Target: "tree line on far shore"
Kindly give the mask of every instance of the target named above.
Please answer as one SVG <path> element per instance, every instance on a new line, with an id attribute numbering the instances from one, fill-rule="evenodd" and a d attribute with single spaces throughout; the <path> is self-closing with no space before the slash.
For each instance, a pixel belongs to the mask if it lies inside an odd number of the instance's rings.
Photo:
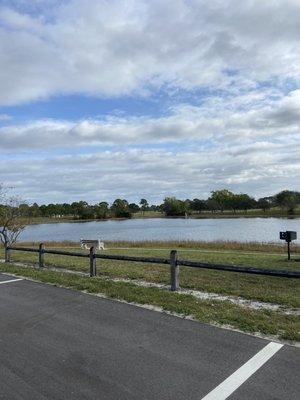
<path id="1" fill-rule="evenodd" d="M 0 242 L 6 247 L 16 242 L 20 234 L 28 223 L 34 218 L 42 217 L 51 218 L 65 218 L 77 220 L 92 219 L 125 218 L 131 218 L 133 214 L 139 212 L 143 214 L 150 211 L 156 211 L 163 212 L 167 217 L 176 216 L 185 216 L 198 213 L 207 212 L 215 213 L 230 210 L 234 213 L 240 210 L 246 212 L 250 209 L 260 209 L 265 212 L 272 207 L 279 207 L 290 215 L 294 214 L 297 207 L 300 203 L 300 192 L 284 190 L 273 196 L 266 197 L 256 200 L 247 194 L 236 194 L 226 189 L 211 192 L 211 196 L 205 200 L 196 198 L 192 200 L 188 199 L 182 200 L 172 197 L 165 198 L 163 203 L 159 205 L 150 205 L 146 199 L 141 199 L 139 204 L 131 203 L 124 199 L 116 199 L 111 205 L 106 202 L 101 202 L 97 204 L 91 205 L 84 201 L 75 202 L 71 203 L 39 205 L 36 203 L 29 205 L 21 201 L 18 197 L 9 195 L 6 188 L 0 183 Z"/>
<path id="2" fill-rule="evenodd" d="M 93 205 L 89 204 L 85 201 L 81 201 L 70 203 L 39 205 L 35 203 L 31 205 L 24 203 L 18 205 L 19 211 L 23 216 L 32 218 L 39 217 L 61 218 L 64 217 L 75 219 L 98 219 L 121 218 L 130 218 L 137 212 L 144 214 L 150 211 L 158 211 L 163 213 L 167 216 L 182 216 L 206 212 L 216 213 L 230 210 L 232 212 L 242 211 L 246 212 L 251 209 L 259 209 L 265 212 L 274 207 L 279 207 L 285 212 L 290 215 L 294 214 L 297 207 L 300 203 L 300 192 L 285 190 L 273 196 L 264 197 L 257 200 L 247 194 L 236 194 L 226 189 L 211 191 L 211 196 L 207 199 L 198 199 L 200 198 L 182 200 L 172 197 L 166 197 L 161 205 L 150 205 L 146 199 L 141 199 L 139 204 L 131 203 L 124 199 L 118 198 L 111 204 L 104 201 Z"/>

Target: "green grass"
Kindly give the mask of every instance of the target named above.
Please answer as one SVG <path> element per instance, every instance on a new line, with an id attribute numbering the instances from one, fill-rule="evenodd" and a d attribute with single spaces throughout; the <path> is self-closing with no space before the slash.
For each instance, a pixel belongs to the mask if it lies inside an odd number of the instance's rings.
<path id="1" fill-rule="evenodd" d="M 230 250 L 237 250 L 247 252 L 281 253 L 286 255 L 286 245 L 282 242 L 277 243 L 251 242 L 220 241 L 209 242 L 207 241 L 194 241 L 190 240 L 176 241 L 154 241 L 120 241 L 116 242 L 104 241 L 109 248 L 127 247 L 135 249 L 164 249 L 171 250 L 169 249 L 201 250 L 215 250 L 219 251 Z M 74 247 L 79 248 L 78 242 L 70 241 L 51 241 L 44 243 L 49 247 Z M 293 253 L 300 253 L 300 245 L 293 243 L 291 248 Z M 39 242 L 29 241 L 31 242 L 22 242 L 21 245 L 26 246 L 38 246 Z"/>
<path id="2" fill-rule="evenodd" d="M 247 299 L 279 304 L 288 307 L 300 307 L 300 281 L 295 279 L 275 277 L 259 276 L 229 272 L 196 269 L 185 267 L 180 267 L 180 287 L 227 295 L 239 296 Z M 250 251 L 205 249 L 199 251 L 195 248 L 188 248 L 183 243 L 179 250 L 179 258 L 206 262 L 229 263 L 275 269 L 300 269 L 300 263 L 286 261 L 283 253 L 270 253 L 254 250 Z M 143 280 L 149 282 L 169 284 L 170 280 L 170 271 L 167 265 L 148 264 L 97 259 L 97 271 L 100 276 L 110 278 L 123 278 L 133 280 Z M 160 244 L 155 242 L 155 247 L 152 247 L 153 243 L 148 243 L 149 247 L 137 247 L 134 243 L 131 249 L 127 247 L 131 244 L 122 242 L 121 246 L 127 249 L 118 249 L 119 244 L 115 243 L 105 254 L 112 254 L 146 256 L 168 257 L 170 249 L 174 247 L 174 243 L 164 243 L 163 248 L 156 250 Z M 88 272 L 88 259 L 45 254 L 46 265 L 70 269 L 70 270 Z M 13 252 L 13 261 L 28 263 L 37 263 L 38 254 L 33 253 Z M 69 250 L 80 251 L 79 247 L 74 247 L 64 244 Z M 46 247 L 53 248 L 58 247 L 53 244 Z"/>
<path id="3" fill-rule="evenodd" d="M 149 304 L 160 307 L 164 310 L 188 316 L 192 315 L 196 319 L 202 322 L 227 325 L 243 331 L 252 333 L 256 332 L 268 335 L 277 335 L 283 339 L 298 341 L 300 340 L 299 332 L 300 326 L 298 317 L 284 314 L 267 310 L 251 310 L 243 308 L 225 301 L 215 301 L 199 300 L 189 295 L 184 295 L 170 292 L 151 287 L 140 287 L 129 283 L 119 282 L 115 282 L 98 277 L 94 278 L 80 277 L 73 274 L 67 274 L 45 270 L 40 270 L 29 268 L 24 268 L 10 264 L 0 264 L 0 271 L 7 272 L 45 282 L 91 293 L 100 293 L 105 295 L 110 298 L 117 299 L 140 304 Z"/>
<path id="4" fill-rule="evenodd" d="M 144 212 L 140 211 L 136 213 L 134 213 L 132 217 L 135 218 L 164 218 L 165 216 L 166 215 L 162 212 L 158 211 L 154 211 L 150 210 L 152 211 L 146 211 Z"/>

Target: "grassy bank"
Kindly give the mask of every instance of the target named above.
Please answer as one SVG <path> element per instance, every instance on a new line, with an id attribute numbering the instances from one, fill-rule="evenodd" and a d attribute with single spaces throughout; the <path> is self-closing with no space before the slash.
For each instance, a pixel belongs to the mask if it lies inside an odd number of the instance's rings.
<path id="1" fill-rule="evenodd" d="M 133 243 L 124 242 L 120 243 L 107 243 L 108 249 L 103 253 L 110 254 L 131 255 L 151 257 L 168 257 L 171 249 L 177 248 L 179 252 L 179 257 L 185 259 L 216 263 L 234 264 L 276 269 L 290 269 L 294 270 L 300 268 L 300 262 L 288 262 L 281 246 L 274 247 L 255 244 L 247 244 L 245 248 L 236 249 L 234 243 L 218 247 L 218 244 L 204 243 L 192 246 L 191 243 L 163 243 L 157 242 Z M 185 267 L 180 267 L 180 286 L 184 288 L 224 295 L 238 296 L 249 300 L 280 304 L 285 307 L 300 307 L 300 285 L 299 280 L 286 278 L 259 276 L 220 271 L 204 270 Z M 164 265 L 135 263 L 109 260 L 97 260 L 99 276 L 109 278 L 122 278 L 132 280 L 141 280 L 154 283 L 169 284 L 170 280 L 170 272 L 168 266 Z M 47 254 L 45 257 L 46 265 L 78 271 L 88 272 L 88 259 Z M 13 261 L 33 264 L 37 263 L 37 254 L 22 252 L 12 252 Z M 64 248 L 74 251 L 80 251 L 78 244 L 70 243 L 47 243 L 47 248 Z"/>
<path id="2" fill-rule="evenodd" d="M 106 246 L 109 248 L 121 248 L 139 249 L 143 250 L 144 249 L 160 250 L 165 249 L 169 250 L 173 249 L 196 250 L 233 251 L 244 252 L 280 253 L 286 254 L 286 244 L 282 242 L 276 243 L 250 242 L 222 241 L 216 241 L 212 242 L 204 241 L 198 241 L 184 240 L 182 241 L 119 241 L 115 242 L 111 241 L 105 241 Z M 66 247 L 79 248 L 79 242 L 71 241 L 49 241 L 44 243 L 49 247 L 57 247 L 61 248 Z M 293 242 L 291 248 L 293 253 L 300 253 L 300 245 Z M 28 246 L 38 246 L 39 242 L 29 241 L 25 242 L 22 242 L 21 245 Z"/>
<path id="3" fill-rule="evenodd" d="M 8 272 L 40 281 L 54 284 L 77 290 L 83 290 L 90 293 L 100 293 L 110 298 L 117 299 L 140 304 L 150 304 L 159 307 L 164 310 L 186 316 L 192 316 L 201 322 L 217 324 L 229 326 L 247 332 L 274 335 L 286 340 L 300 341 L 299 332 L 299 318 L 291 315 L 285 315 L 280 313 L 267 310 L 249 310 L 230 303 L 226 301 L 214 301 L 200 300 L 188 295 L 184 295 L 161 290 L 153 287 L 140 287 L 129 283 L 119 282 L 115 282 L 99 277 L 93 278 L 81 277 L 71 274 L 67 274 L 44 270 L 43 271 L 4 264 L 0 264 L 0 271 L 4 272 Z"/>

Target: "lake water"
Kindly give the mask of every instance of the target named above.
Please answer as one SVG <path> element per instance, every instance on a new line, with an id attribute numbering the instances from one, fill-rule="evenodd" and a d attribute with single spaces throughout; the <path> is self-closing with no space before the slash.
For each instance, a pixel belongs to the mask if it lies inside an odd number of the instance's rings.
<path id="1" fill-rule="evenodd" d="M 33 225 L 26 227 L 19 239 L 23 241 L 60 241 L 67 240 L 78 241 L 82 238 L 89 239 L 94 239 L 99 238 L 104 241 L 113 241 L 124 240 L 129 241 L 158 240 L 162 241 L 175 240 L 212 241 L 218 240 L 246 242 L 247 241 L 270 242 L 280 242 L 279 237 L 279 231 L 291 230 L 298 231 L 298 238 L 300 235 L 300 218 L 291 219 L 279 218 L 252 218 L 222 219 L 182 219 L 176 218 L 172 219 L 158 218 L 153 219 L 138 219 L 115 221 L 116 220 L 85 222 L 59 223 Z"/>

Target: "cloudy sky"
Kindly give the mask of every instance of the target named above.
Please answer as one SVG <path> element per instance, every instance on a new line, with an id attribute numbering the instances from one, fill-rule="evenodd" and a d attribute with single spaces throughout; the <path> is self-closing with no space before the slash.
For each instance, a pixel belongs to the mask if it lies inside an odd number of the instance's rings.
<path id="1" fill-rule="evenodd" d="M 257 197 L 272 194 L 284 189 L 300 190 L 300 0 L 92 0 L 0 0 L 0 182 L 10 186 L 30 203 L 69 202 L 83 199 L 93 203 L 122 197 L 134 202 L 144 197 L 153 202 L 160 202 L 167 194 L 183 198 L 206 198 L 212 190 L 226 188 L 238 192 L 247 192 Z"/>

